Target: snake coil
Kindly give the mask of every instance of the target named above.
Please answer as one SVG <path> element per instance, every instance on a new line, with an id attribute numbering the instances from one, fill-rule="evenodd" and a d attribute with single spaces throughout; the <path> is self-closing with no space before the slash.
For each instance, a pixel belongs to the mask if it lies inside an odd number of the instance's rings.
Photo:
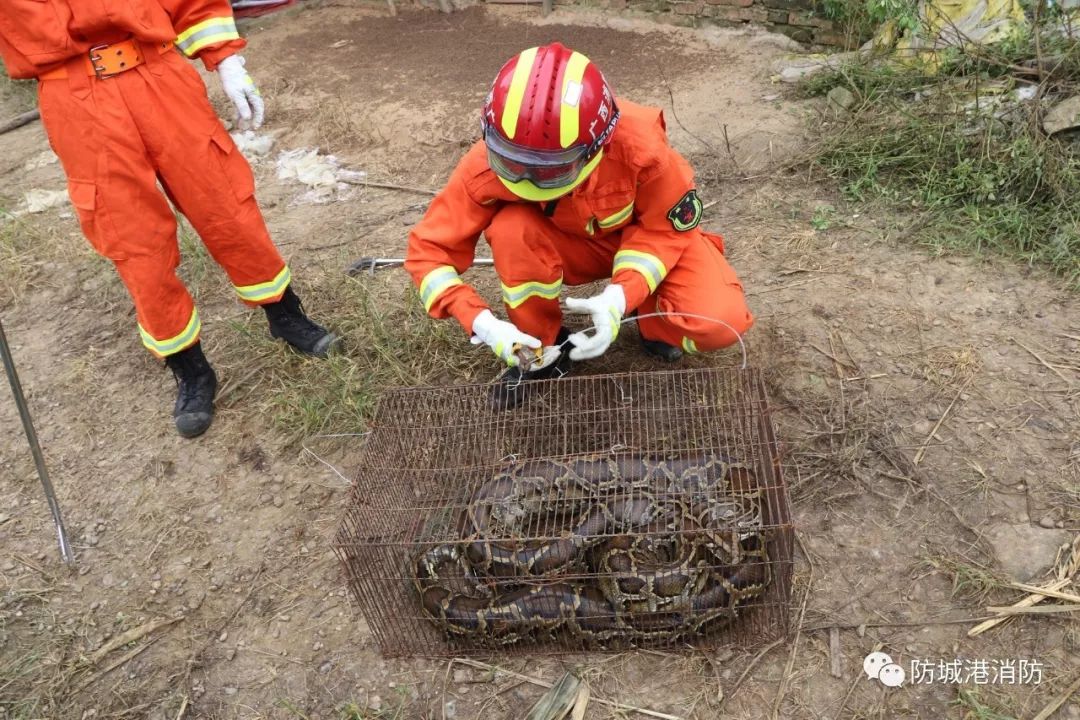
<path id="1" fill-rule="evenodd" d="M 567 461 L 535 460 L 519 463 L 494 475 L 471 496 L 458 522 L 460 540 L 421 549 L 413 561 L 414 583 L 424 615 L 446 634 L 480 646 L 503 645 L 546 633 L 565 632 L 588 646 L 686 638 L 736 617 L 736 607 L 762 595 L 771 578 L 762 513 L 763 493 L 749 467 L 723 456 L 709 453 L 690 457 L 663 458 L 593 455 Z"/>

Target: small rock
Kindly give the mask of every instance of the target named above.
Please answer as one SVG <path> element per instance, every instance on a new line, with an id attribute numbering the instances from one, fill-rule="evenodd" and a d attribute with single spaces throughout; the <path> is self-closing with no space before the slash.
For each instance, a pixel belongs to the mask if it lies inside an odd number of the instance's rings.
<path id="1" fill-rule="evenodd" d="M 333 663 L 328 660 L 321 664 L 318 669 L 319 673 L 324 674 L 328 673 L 333 667 Z"/>
<path id="2" fill-rule="evenodd" d="M 449 720 L 451 720 L 456 717 L 456 703 L 453 699 L 445 703 L 444 707 L 444 711 L 445 717 Z"/>
<path id="3" fill-rule="evenodd" d="M 454 670 L 453 677 L 453 682 L 456 684 L 460 684 L 465 683 L 469 681 L 471 676 L 469 672 L 463 669 L 458 669 Z"/>
<path id="4" fill-rule="evenodd" d="M 909 644 L 905 646 L 905 648 L 908 652 L 913 654 L 917 652 L 918 650 L 918 646 L 914 644 Z"/>
<path id="5" fill-rule="evenodd" d="M 228 632 L 226 631 L 222 631 L 220 635 L 218 637 L 218 642 L 224 643 L 227 640 L 228 636 Z"/>
<path id="6" fill-rule="evenodd" d="M 16 569 L 16 565 L 13 561 L 9 560 L 4 563 L 2 570 L 6 572 L 12 571 Z"/>
<path id="7" fill-rule="evenodd" d="M 1043 121 L 1043 129 L 1050 135 L 1076 127 L 1080 124 L 1080 96 L 1073 96 L 1053 106 L 1045 115 Z"/>
<path id="8" fill-rule="evenodd" d="M 837 86 L 828 92 L 826 97 L 831 109 L 841 113 L 845 113 L 851 109 L 857 102 L 857 97 L 848 89 L 842 86 Z"/>
<path id="9" fill-rule="evenodd" d="M 372 695 L 369 699 L 367 704 L 369 709 L 378 712 L 382 707 L 382 700 L 380 696 L 376 695 Z"/>
<path id="10" fill-rule="evenodd" d="M 1065 524 L 1064 520 L 1060 520 L 1056 522 L 1055 527 L 1060 529 L 1065 527 Z"/>
<path id="11" fill-rule="evenodd" d="M 1048 529 L 1053 529 L 1056 525 L 1055 520 L 1049 515 L 1040 518 L 1039 523 L 1040 527 Z"/>
<path id="12" fill-rule="evenodd" d="M 866 624 L 860 624 L 856 629 L 857 635 L 861 638 L 865 637 L 866 631 Z"/>
<path id="13" fill-rule="evenodd" d="M 1037 576 L 1053 564 L 1059 546 L 1072 539 L 1067 533 L 1035 527 L 1027 523 L 1020 523 L 1014 525 L 1000 524 L 989 527 L 985 536 L 989 542 L 1002 569 L 1015 580 L 1025 582 Z"/>
<path id="14" fill-rule="evenodd" d="M 89 546 L 93 547 L 97 545 L 99 541 L 98 536 L 93 534 L 87 534 L 84 538 L 85 543 Z"/>
<path id="15" fill-rule="evenodd" d="M 721 673 L 721 678 L 725 680 L 730 679 L 733 674 L 732 668 L 725 668 Z"/>
<path id="16" fill-rule="evenodd" d="M 233 647 L 228 650 L 226 654 L 226 659 L 231 662 L 235 657 L 237 653 L 236 647 Z"/>
<path id="17" fill-rule="evenodd" d="M 225 695 L 232 696 L 237 694 L 238 689 L 234 687 L 225 687 L 223 691 Z"/>
<path id="18" fill-rule="evenodd" d="M 324 646 L 322 642 L 315 642 L 312 647 L 313 651 L 319 651 L 324 648 Z"/>
<path id="19" fill-rule="evenodd" d="M 272 499 L 272 502 L 275 507 L 279 508 L 283 506 L 284 502 L 283 498 L 279 495 L 275 495 Z"/>
<path id="20" fill-rule="evenodd" d="M 283 614 L 278 616 L 278 620 L 282 622 L 288 622 L 291 620 L 291 616 L 286 614 Z"/>

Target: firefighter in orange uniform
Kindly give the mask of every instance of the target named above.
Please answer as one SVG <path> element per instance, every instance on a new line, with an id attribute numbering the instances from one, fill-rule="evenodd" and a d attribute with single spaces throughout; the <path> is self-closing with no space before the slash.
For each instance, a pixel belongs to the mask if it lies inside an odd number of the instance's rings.
<path id="1" fill-rule="evenodd" d="M 495 408 L 517 407 L 530 390 L 529 380 L 559 377 L 568 372 L 573 361 L 598 357 L 611 345 L 627 312 L 636 314 L 645 351 L 670 362 L 687 354 L 731 346 L 752 324 L 741 284 L 724 257 L 723 239 L 698 228 L 702 212 L 689 164 L 668 145 L 662 111 L 615 98 L 598 68 L 583 55 L 557 43 L 521 52 L 501 69 L 483 108 L 482 138 L 468 151 L 409 238 L 406 263 L 428 312 L 436 318 L 455 317 L 472 336 L 473 344 L 486 344 L 510 366 L 493 391 Z M 471 265 L 481 232 L 490 245 L 509 321 L 497 319 L 480 296 L 459 277 Z M 565 300 L 568 312 L 589 314 L 595 331 L 570 334 L 562 325 L 561 289 L 610 277 L 611 283 L 596 297 Z"/>
<path id="2" fill-rule="evenodd" d="M 245 46 L 236 29 L 229 0 L 0 0 L 0 56 L 12 78 L 38 78 L 39 109 L 48 137 L 67 175 L 68 189 L 83 230 L 96 251 L 113 262 L 133 299 L 142 343 L 172 369 L 179 383 L 173 418 L 179 434 L 193 438 L 210 427 L 217 379 L 200 346 L 200 320 L 190 295 L 175 273 L 179 260 L 174 213 L 165 195 L 188 218 L 217 262 L 224 268 L 242 302 L 265 309 L 271 333 L 307 355 L 325 356 L 338 339 L 306 316 L 291 286 L 291 272 L 270 239 L 254 195 L 253 173 L 213 111 L 198 73 L 183 56 L 201 59 L 208 70 L 216 70 L 241 122 L 257 127 L 263 118 L 263 103 L 237 52 Z"/>

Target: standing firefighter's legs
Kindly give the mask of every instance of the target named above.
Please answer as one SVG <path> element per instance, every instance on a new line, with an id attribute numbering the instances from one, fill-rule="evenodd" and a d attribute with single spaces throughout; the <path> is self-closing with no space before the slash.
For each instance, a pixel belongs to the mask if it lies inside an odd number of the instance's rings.
<path id="1" fill-rule="evenodd" d="M 67 77 L 53 77 L 39 83 L 39 106 L 48 137 L 67 174 L 69 191 L 83 230 L 96 250 L 114 263 L 133 300 L 142 343 L 156 356 L 164 358 L 178 376 L 178 399 L 174 413 L 179 431 L 186 436 L 198 435 L 209 426 L 216 379 L 198 346 L 201 324 L 191 296 L 176 275 L 179 259 L 175 218 L 158 181 L 199 232 L 214 258 L 225 268 L 241 298 L 252 305 L 281 301 L 290 281 L 289 270 L 271 242 L 254 199 L 251 171 L 214 115 L 198 74 L 174 51 L 142 47 L 145 63 L 102 81 L 88 76 L 81 56 L 67 64 Z"/>
<path id="2" fill-rule="evenodd" d="M 139 123 L 143 134 L 151 139 L 146 142 L 168 193 L 199 234 L 214 259 L 226 271 L 240 300 L 249 305 L 265 308 L 272 336 L 283 340 L 302 353 L 324 358 L 338 339 L 306 316 L 299 299 L 291 288 L 292 274 L 271 240 L 254 195 L 255 186 L 251 168 L 213 112 L 200 77 L 187 61 L 172 52 L 150 66 L 161 73 L 159 81 L 140 87 L 141 101 L 170 105 L 173 116 L 185 118 L 184 127 Z"/>
<path id="3" fill-rule="evenodd" d="M 648 297 L 638 308 L 639 315 L 644 316 L 654 313 L 671 313 L 662 317 L 640 317 L 639 326 L 642 340 L 662 343 L 691 353 L 720 349 L 734 344 L 753 324 L 753 317 L 748 308 L 741 283 L 722 253 L 722 240 L 717 236 L 703 234 L 702 241 L 689 246 L 654 294 Z"/>

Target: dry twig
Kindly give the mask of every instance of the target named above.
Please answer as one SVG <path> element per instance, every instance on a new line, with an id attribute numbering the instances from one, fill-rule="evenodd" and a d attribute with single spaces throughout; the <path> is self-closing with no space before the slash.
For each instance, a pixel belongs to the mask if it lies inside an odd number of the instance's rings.
<path id="1" fill-rule="evenodd" d="M 1014 338 L 1009 337 L 1009 339 L 1030 354 L 1045 367 L 1053 372 L 1061 379 L 1065 382 L 1067 386 L 1072 386 L 1073 382 L 1063 375 L 1057 368 L 1048 362 L 1032 349 Z"/>
<path id="2" fill-rule="evenodd" d="M 954 406 L 957 401 L 971 382 L 973 378 L 969 377 L 961 386 L 952 400 L 935 425 L 914 457 L 913 462 L 916 466 L 920 463 L 933 438 Z"/>
<path id="3" fill-rule="evenodd" d="M 113 638 L 89 656 L 86 664 L 91 665 L 96 664 L 112 651 L 130 643 L 135 642 L 158 629 L 178 622 L 184 619 L 184 615 L 179 617 L 154 620 L 127 631 Z"/>
<path id="4" fill-rule="evenodd" d="M 1032 720 L 1046 720 L 1052 716 L 1072 695 L 1080 690 L 1080 674 L 1076 679 L 1065 691 L 1062 695 L 1053 700 L 1036 715 Z"/>
<path id="5" fill-rule="evenodd" d="M 428 195 L 433 196 L 437 195 L 437 192 L 426 188 L 371 181 L 344 178 L 342 181 L 350 185 L 402 191 Z"/>

